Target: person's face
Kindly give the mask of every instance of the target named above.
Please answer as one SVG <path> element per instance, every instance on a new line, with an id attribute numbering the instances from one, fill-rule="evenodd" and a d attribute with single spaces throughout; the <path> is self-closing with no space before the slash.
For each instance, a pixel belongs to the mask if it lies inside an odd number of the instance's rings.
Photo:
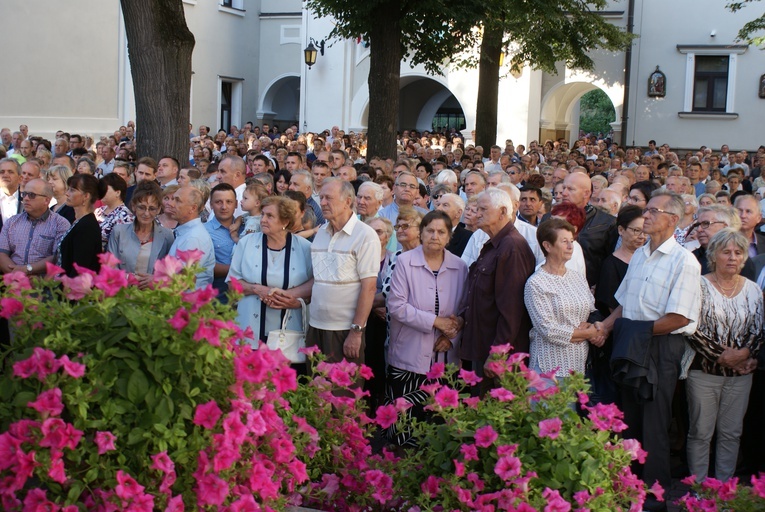
<path id="1" fill-rule="evenodd" d="M 691 165 L 687 167 L 686 171 L 686 175 L 689 179 L 694 180 L 698 180 L 700 175 L 700 166 L 696 165 Z"/>
<path id="2" fill-rule="evenodd" d="M 383 222 L 377 219 L 371 220 L 369 225 L 373 228 L 378 236 L 383 251 L 384 253 L 386 247 L 390 240 L 390 235 L 389 235 L 385 225 Z"/>
<path id="3" fill-rule="evenodd" d="M 289 184 L 286 180 L 284 176 L 285 175 L 280 175 L 275 184 L 276 190 L 279 195 L 283 195 L 289 188 Z"/>
<path id="4" fill-rule="evenodd" d="M 509 167 L 507 171 L 508 174 L 512 183 L 517 186 L 522 182 L 524 175 L 523 171 L 522 171 L 516 167 Z"/>
<path id="5" fill-rule="evenodd" d="M 320 204 L 323 216 L 329 221 L 342 218 L 351 210 L 351 200 L 342 196 L 340 183 L 334 182 L 321 187 L 320 198 Z"/>
<path id="6" fill-rule="evenodd" d="M 532 219 L 537 216 L 542 205 L 542 204 L 535 191 L 521 191 L 521 195 L 520 199 L 519 208 L 521 215 L 528 219 Z"/>
<path id="7" fill-rule="evenodd" d="M 424 166 L 421 165 L 416 167 L 416 174 L 418 178 L 426 182 L 428 181 L 428 175 L 427 171 Z"/>
<path id="8" fill-rule="evenodd" d="M 296 171 L 300 169 L 300 163 L 298 157 L 293 155 L 293 156 L 286 156 L 285 166 L 287 170 L 291 173 Z"/>
<path id="9" fill-rule="evenodd" d="M 498 148 L 491 148 L 490 151 L 490 157 L 492 161 L 497 162 L 499 159 L 501 155 L 501 150 Z"/>
<path id="10" fill-rule="evenodd" d="M 581 176 L 572 175 L 567 176 L 564 182 L 563 193 L 562 198 L 564 202 L 568 202 L 582 208 L 586 205 L 589 200 L 590 194 L 591 191 L 587 185 L 587 180 L 579 179 L 583 175 L 580 173 L 576 173 Z"/>
<path id="11" fill-rule="evenodd" d="M 744 251 L 733 242 L 731 241 L 724 247 L 718 250 L 716 254 L 716 272 L 718 272 L 729 275 L 737 275 L 743 267 L 744 263 L 748 256 Z"/>
<path id="12" fill-rule="evenodd" d="M 670 198 L 665 196 L 651 198 L 646 206 L 646 210 L 650 209 L 663 210 L 652 212 L 647 211 L 643 214 L 644 222 L 644 230 L 647 235 L 652 236 L 658 234 L 664 234 L 669 230 L 673 230 L 677 224 L 678 218 L 676 215 L 668 213 L 667 208 Z"/>
<path id="13" fill-rule="evenodd" d="M 639 166 L 635 171 L 636 181 L 646 181 L 650 180 L 650 172 L 648 168 L 641 166 Z"/>
<path id="14" fill-rule="evenodd" d="M 485 188 L 484 182 L 478 175 L 472 174 L 467 176 L 464 186 L 465 188 L 465 193 L 468 198 L 472 197 L 474 194 L 482 192 Z"/>
<path id="15" fill-rule="evenodd" d="M 179 185 L 184 186 L 189 184 L 190 180 L 190 179 L 188 175 L 188 169 L 181 169 L 178 176 L 177 180 L 179 184 Z"/>
<path id="16" fill-rule="evenodd" d="M 751 231 L 757 226 L 762 219 L 761 211 L 757 202 L 752 196 L 743 196 L 736 201 L 736 209 L 739 213 L 741 219 L 742 231 Z"/>
<path id="17" fill-rule="evenodd" d="M 71 187 L 67 187 L 66 194 L 66 204 L 74 208 L 81 207 L 87 204 L 89 200 L 88 195 L 84 193 L 77 188 Z"/>
<path id="18" fill-rule="evenodd" d="M 143 181 L 155 181 L 156 175 L 154 169 L 144 164 L 139 164 L 136 169 L 135 173 L 136 183 L 139 183 Z"/>
<path id="19" fill-rule="evenodd" d="M 643 231 L 644 221 L 645 220 L 641 217 L 635 219 L 625 228 L 618 227 L 618 231 L 622 238 L 622 243 L 629 251 L 633 252 L 645 244 L 647 239 L 646 235 Z"/>
<path id="20" fill-rule="evenodd" d="M 54 196 L 60 197 L 60 196 L 65 194 L 66 190 L 66 184 L 61 178 L 57 172 L 53 172 L 48 175 L 47 180 L 48 184 L 53 190 Z"/>
<path id="21" fill-rule="evenodd" d="M 398 219 L 394 227 L 395 232 L 398 242 L 404 244 L 408 244 L 418 239 L 420 234 L 419 223 L 414 220 L 406 220 Z"/>
<path id="22" fill-rule="evenodd" d="M 116 175 L 120 176 L 126 183 L 127 184 L 129 184 L 129 175 L 127 169 L 124 167 L 115 167 L 113 171 Z"/>
<path id="23" fill-rule="evenodd" d="M 92 174 L 90 165 L 87 164 L 89 163 L 84 162 L 80 162 L 77 166 L 76 170 L 78 174 Z"/>
<path id="24" fill-rule="evenodd" d="M 459 221 L 463 213 L 462 209 L 460 209 L 452 198 L 446 197 L 441 197 L 436 201 L 435 205 L 435 209 L 442 211 L 448 215 L 454 226 Z"/>
<path id="25" fill-rule="evenodd" d="M 410 175 L 402 175 L 397 178 L 394 187 L 394 191 L 397 202 L 401 204 L 412 204 L 418 193 L 419 186 L 415 177 Z"/>
<path id="26" fill-rule="evenodd" d="M 22 165 L 21 178 L 21 184 L 24 188 L 31 180 L 36 179 L 40 177 L 40 168 L 36 165 L 28 164 L 26 163 Z"/>
<path id="27" fill-rule="evenodd" d="M 449 241 L 451 234 L 444 220 L 440 219 L 435 219 L 425 226 L 421 233 L 421 241 L 424 250 L 435 253 L 442 252 L 445 248 Z"/>
<path id="28" fill-rule="evenodd" d="M 715 202 L 712 198 L 708 197 L 702 197 L 699 201 L 699 206 L 702 207 L 711 206 L 709 205 L 715 204 Z"/>
<path id="29" fill-rule="evenodd" d="M 24 211 L 30 216 L 35 219 L 41 217 L 49 207 L 50 197 L 51 196 L 45 195 L 45 185 L 43 181 L 39 180 L 35 180 L 25 185 L 22 201 Z"/>
<path id="30" fill-rule="evenodd" d="M 273 235 L 280 232 L 284 232 L 287 223 L 279 218 L 277 206 L 272 204 L 264 207 L 261 214 L 261 231 L 266 235 Z"/>
<path id="31" fill-rule="evenodd" d="M 556 238 L 553 244 L 546 241 L 542 243 L 548 254 L 548 259 L 556 259 L 564 261 L 570 260 L 573 254 L 574 246 L 574 235 L 569 231 L 565 229 L 558 229 L 556 232 Z"/>
<path id="32" fill-rule="evenodd" d="M 495 175 L 490 175 L 487 179 L 486 189 L 487 188 L 492 188 L 498 186 L 502 181 L 502 176 L 499 174 L 493 174 Z"/>
<path id="33" fill-rule="evenodd" d="M 310 197 L 312 193 L 311 186 L 303 181 L 306 181 L 301 177 L 297 175 L 292 175 L 289 186 L 289 190 L 298 191 L 304 194 L 306 198 Z"/>
<path id="34" fill-rule="evenodd" d="M 134 211 L 137 221 L 140 226 L 151 226 L 161 209 L 154 196 L 147 196 L 138 203 L 134 205 Z"/>
<path id="35" fill-rule="evenodd" d="M 241 209 L 250 213 L 254 212 L 258 212 L 260 208 L 260 200 L 257 195 L 249 191 L 245 190 L 242 197 L 241 204 Z"/>
<path id="36" fill-rule="evenodd" d="M 389 187 L 388 183 L 382 183 L 380 184 L 383 190 L 383 202 L 387 202 L 389 203 L 392 199 L 393 195 L 393 191 Z"/>
<path id="37" fill-rule="evenodd" d="M 545 181 L 545 187 L 550 187 L 552 184 L 554 175 L 554 171 L 549 169 L 542 172 L 542 176 L 544 177 Z"/>
<path id="38" fill-rule="evenodd" d="M 314 178 L 315 185 L 320 191 L 323 184 L 324 179 L 328 177 L 330 172 L 328 168 L 321 166 L 316 166 L 312 168 L 312 174 Z"/>
<path id="39" fill-rule="evenodd" d="M 492 206 L 490 198 L 485 196 L 479 198 L 476 204 L 477 208 L 477 224 L 478 228 L 482 229 L 488 233 L 493 233 L 495 229 L 500 223 L 502 219 L 503 213 L 506 214 L 503 208 L 497 208 Z"/>
<path id="40" fill-rule="evenodd" d="M 553 178 L 552 183 L 555 184 L 562 182 L 568 175 L 568 171 L 565 169 L 560 168 L 562 169 L 556 169 L 553 174 Z"/>
<path id="41" fill-rule="evenodd" d="M 114 151 L 112 147 L 108 144 L 104 144 L 101 148 L 101 156 L 105 162 L 107 162 L 111 161 L 114 157 Z"/>
<path id="42" fill-rule="evenodd" d="M 21 141 L 19 146 L 19 150 L 21 154 L 24 158 L 30 158 L 32 154 L 32 144 L 31 142 L 27 140 L 22 140 L 24 141 Z"/>
<path id="43" fill-rule="evenodd" d="M 199 212 L 196 204 L 191 193 L 190 187 L 182 187 L 177 190 L 173 196 L 173 214 L 172 212 L 173 219 L 180 223 L 184 223 L 197 217 Z"/>
<path id="44" fill-rule="evenodd" d="M 344 181 L 349 181 L 349 182 L 353 180 L 353 176 L 351 174 L 351 168 L 345 166 L 340 168 L 337 172 L 337 177 Z"/>
<path id="45" fill-rule="evenodd" d="M 159 161 L 156 175 L 160 179 L 169 181 L 176 178 L 176 174 L 177 172 L 174 164 L 172 160 L 165 158 Z"/>
<path id="46" fill-rule="evenodd" d="M 729 176 L 727 181 L 729 186 L 728 188 L 731 192 L 732 193 L 738 190 L 738 186 L 739 187 L 741 182 L 740 178 L 736 175 L 731 175 L 733 176 Z"/>
<path id="47" fill-rule="evenodd" d="M 371 187 L 361 187 L 356 197 L 357 207 L 357 211 L 362 217 L 367 217 L 374 216 L 380 208 L 381 202 L 376 199 Z"/>
<path id="48" fill-rule="evenodd" d="M 601 184 L 597 182 L 593 182 L 592 185 L 592 197 L 596 197 L 599 195 L 603 188 Z"/>
<path id="49" fill-rule="evenodd" d="M 637 206 L 641 208 L 645 208 L 647 204 L 647 201 L 644 195 L 638 190 L 630 190 L 627 200 L 629 204 Z"/>
<path id="50" fill-rule="evenodd" d="M 16 165 L 12 162 L 4 162 L 0 164 L 0 182 L 4 188 L 12 192 L 16 191 L 19 185 L 21 178 L 16 169 Z"/>
<path id="51" fill-rule="evenodd" d="M 553 197 L 554 201 L 556 204 L 560 204 L 563 200 L 563 182 L 556 184 L 553 190 Z"/>
<path id="52" fill-rule="evenodd" d="M 210 201 L 210 205 L 217 220 L 222 223 L 225 223 L 233 219 L 237 204 L 236 194 L 230 190 L 216 191 L 211 197 Z"/>

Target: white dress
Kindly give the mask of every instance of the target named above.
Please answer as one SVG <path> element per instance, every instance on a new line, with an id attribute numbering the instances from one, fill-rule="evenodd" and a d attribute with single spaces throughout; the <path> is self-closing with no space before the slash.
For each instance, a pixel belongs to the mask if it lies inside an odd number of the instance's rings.
<path id="1" fill-rule="evenodd" d="M 288 289 L 305 283 L 313 277 L 310 249 L 312 244 L 303 238 L 295 235 L 287 235 L 290 252 L 287 283 L 285 287 L 285 271 L 287 247 L 278 252 L 267 249 L 265 235 L 259 232 L 243 237 L 234 249 L 227 283 L 232 277 L 241 281 L 268 286 L 270 288 Z M 237 322 L 241 328 L 251 327 L 255 335 L 255 340 L 261 339 L 265 342 L 268 332 L 281 327 L 283 310 L 266 307 L 257 295 L 253 294 L 242 298 L 237 307 Z M 292 310 L 287 328 L 293 330 L 303 330 L 301 310 Z M 263 250 L 267 250 L 265 283 L 263 279 Z"/>
<path id="2" fill-rule="evenodd" d="M 530 368 L 544 373 L 556 369 L 555 377 L 567 377 L 572 370 L 584 374 L 588 351 L 588 341 L 573 343 L 571 339 L 574 331 L 582 322 L 587 321 L 590 313 L 595 310 L 594 300 L 584 274 L 569 270 L 562 276 L 551 274 L 540 268 L 527 281 L 524 291 L 524 300 L 532 321 L 533 326 L 530 332 Z"/>

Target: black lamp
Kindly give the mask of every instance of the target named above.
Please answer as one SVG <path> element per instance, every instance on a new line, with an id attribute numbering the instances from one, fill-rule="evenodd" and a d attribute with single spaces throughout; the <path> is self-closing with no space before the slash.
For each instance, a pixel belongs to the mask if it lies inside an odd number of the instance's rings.
<path id="1" fill-rule="evenodd" d="M 305 63 L 310 69 L 316 62 L 318 53 L 324 56 L 325 40 L 318 42 L 311 37 L 309 43 L 304 52 L 304 59 Z"/>

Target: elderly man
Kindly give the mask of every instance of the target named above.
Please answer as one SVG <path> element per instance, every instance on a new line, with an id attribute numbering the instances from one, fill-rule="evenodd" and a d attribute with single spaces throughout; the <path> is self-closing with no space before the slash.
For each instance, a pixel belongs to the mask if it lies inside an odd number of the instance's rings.
<path id="1" fill-rule="evenodd" d="M 321 207 L 317 204 L 313 197 L 314 181 L 312 174 L 304 170 L 299 170 L 292 174 L 290 181 L 289 190 L 301 192 L 306 198 L 306 204 L 312 208 L 316 217 L 317 226 L 324 224 L 325 222 Z"/>
<path id="2" fill-rule="evenodd" d="M 747 238 L 750 242 L 748 257 L 753 258 L 761 254 L 765 253 L 765 235 L 757 228 L 762 220 L 762 216 L 758 201 L 753 195 L 746 194 L 736 197 L 734 206 L 738 213 L 741 220 L 741 231 Z"/>
<path id="3" fill-rule="evenodd" d="M 39 161 L 35 160 L 29 160 L 21 165 L 21 187 L 24 188 L 31 180 L 35 179 L 39 179 L 41 175 L 41 167 Z"/>
<path id="4" fill-rule="evenodd" d="M 709 206 L 700 208 L 697 215 L 696 227 L 697 239 L 700 245 L 699 247 L 692 251 L 701 267 L 701 275 L 709 273 L 706 251 L 709 241 L 714 234 L 725 228 L 741 229 L 742 223 L 735 209 L 724 205 L 713 204 Z M 755 282 L 756 278 L 755 263 L 752 258 L 748 257 L 740 274 Z"/>
<path id="5" fill-rule="evenodd" d="M 455 194 L 447 193 L 440 196 L 435 205 L 435 209 L 443 211 L 450 217 L 453 226 L 451 238 L 446 248 L 448 250 L 457 256 L 461 257 L 473 233 L 465 227 L 465 224 L 460 221 L 465 209 L 465 202 L 461 197 Z"/>
<path id="6" fill-rule="evenodd" d="M 622 203 L 622 198 L 619 192 L 611 188 L 607 188 L 602 190 L 594 202 L 595 206 L 612 216 L 617 217 L 619 211 Z"/>
<path id="7" fill-rule="evenodd" d="M 588 282 L 592 287 L 598 283 L 602 261 L 612 252 L 615 239 L 615 218 L 608 214 L 595 208 L 588 204 L 591 194 L 591 181 L 587 174 L 580 172 L 573 172 L 564 179 L 563 202 L 569 202 L 585 210 L 586 217 L 584 227 L 577 238 L 582 248 L 585 260 Z"/>
<path id="8" fill-rule="evenodd" d="M 468 172 L 463 185 L 465 198 L 468 201 L 472 196 L 484 191 L 487 185 L 487 180 L 483 173 L 475 171 Z"/>
<path id="9" fill-rule="evenodd" d="M 213 241 L 201 221 L 200 214 L 204 207 L 204 197 L 201 191 L 191 186 L 178 188 L 173 197 L 171 216 L 178 222 L 178 226 L 174 230 L 176 237 L 170 249 L 169 254 L 177 257 L 178 251 L 186 251 L 197 250 L 203 252 L 199 263 L 203 268 L 196 278 L 196 288 L 200 289 L 212 284 L 216 262 Z"/>
<path id="10" fill-rule="evenodd" d="M 372 307 L 380 264 L 380 241 L 375 231 L 356 217 L 353 213 L 354 192 L 351 184 L 335 178 L 326 178 L 321 190 L 321 208 L 328 223 L 318 231 L 311 248 L 314 277 L 310 308 L 310 324 L 306 338 L 306 346 L 316 346 L 326 355 L 329 362 L 340 362 L 344 358 L 351 362 L 364 363 L 364 336 L 365 324 Z"/>
<path id="11" fill-rule="evenodd" d="M 701 304 L 700 266 L 695 257 L 676 242 L 673 233 L 683 215 L 684 205 L 681 196 L 668 192 L 656 192 L 649 201 L 643 215 L 645 220 L 643 230 L 650 238 L 650 242 L 635 252 L 625 276 L 615 296 L 620 305 L 599 328 L 605 333 L 613 330 L 616 320 L 622 318 L 615 340 L 615 348 L 621 343 L 621 334 L 640 336 L 639 330 L 648 331 L 643 335 L 648 347 L 651 364 L 655 365 L 656 377 L 652 400 L 638 400 L 635 394 L 624 389 L 622 395 L 625 421 L 629 427 L 624 437 L 638 439 L 648 453 L 641 477 L 648 486 L 658 482 L 667 490 L 671 484 L 669 431 L 671 422 L 672 400 L 685 347 L 683 336 L 694 334 L 699 317 Z M 666 505 L 649 498 L 643 508 L 647 510 L 666 510 Z M 634 321 L 651 322 L 638 324 Z"/>
<path id="12" fill-rule="evenodd" d="M 424 215 L 429 212 L 425 209 L 417 207 L 413 205 L 415 199 L 419 191 L 419 183 L 412 172 L 404 171 L 399 173 L 394 186 L 394 201 L 389 205 L 381 209 L 379 213 L 380 217 L 386 218 L 395 224 L 401 206 L 412 206 L 418 211 Z"/>
<path id="13" fill-rule="evenodd" d="M 238 157 L 226 155 L 221 161 L 218 166 L 218 179 L 219 183 L 225 183 L 229 185 L 234 189 L 236 197 L 236 203 L 234 213 L 235 218 L 241 216 L 244 212 L 241 207 L 241 203 L 246 186 L 246 166 L 244 160 Z"/>
<path id="14" fill-rule="evenodd" d="M 360 219 L 366 221 L 377 216 L 382 204 L 384 193 L 382 186 L 373 182 L 365 182 L 360 185 L 356 198 L 356 209 Z"/>
<path id="15" fill-rule="evenodd" d="M 48 206 L 53 194 L 51 187 L 42 179 L 33 179 L 26 184 L 22 193 L 23 212 L 6 220 L 0 232 L 0 271 L 4 274 L 16 271 L 21 271 L 29 275 L 46 274 L 46 262 L 53 262 L 55 249 L 71 226 L 66 219 L 50 210 Z"/>
<path id="16" fill-rule="evenodd" d="M 506 170 L 510 178 L 511 183 L 517 187 L 522 188 L 525 182 L 526 173 L 523 169 L 521 164 L 511 164 Z"/>
<path id="17" fill-rule="evenodd" d="M 0 227 L 13 216 L 22 211 L 22 204 L 20 192 L 21 172 L 21 166 L 17 161 L 11 158 L 0 159 Z"/>
<path id="18" fill-rule="evenodd" d="M 516 352 L 528 352 L 531 322 L 523 300 L 524 288 L 527 279 L 534 271 L 536 260 L 527 242 L 514 227 L 515 215 L 513 201 L 508 193 L 498 188 L 492 188 L 480 194 L 477 201 L 478 217 L 478 227 L 490 237 L 475 263 L 469 270 L 467 305 L 464 315 L 464 326 L 460 358 L 472 362 L 472 369 L 481 376 L 494 376 L 485 367 L 491 347 L 510 343 Z"/>
<path id="19" fill-rule="evenodd" d="M 489 171 L 487 179 L 486 188 L 490 188 L 495 187 L 503 183 L 511 183 L 511 179 L 507 173 L 503 171 Z"/>
<path id="20" fill-rule="evenodd" d="M 102 177 L 113 172 L 115 154 L 116 155 L 114 147 L 109 143 L 105 143 L 101 148 L 101 156 L 103 160 L 97 167 L 96 173 L 98 177 Z"/>

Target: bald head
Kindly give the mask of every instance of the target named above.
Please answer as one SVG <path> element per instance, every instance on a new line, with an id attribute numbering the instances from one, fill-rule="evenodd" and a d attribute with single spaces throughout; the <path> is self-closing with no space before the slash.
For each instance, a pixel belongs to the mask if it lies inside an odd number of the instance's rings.
<path id="1" fill-rule="evenodd" d="M 599 207 L 614 217 L 618 214 L 622 201 L 621 194 L 613 189 L 604 189 L 600 192 L 599 199 Z"/>
<path id="2" fill-rule="evenodd" d="M 574 204 L 580 208 L 584 208 L 590 200 L 592 189 L 591 179 L 586 174 L 579 172 L 573 172 L 564 178 L 563 202 L 568 202 Z"/>

